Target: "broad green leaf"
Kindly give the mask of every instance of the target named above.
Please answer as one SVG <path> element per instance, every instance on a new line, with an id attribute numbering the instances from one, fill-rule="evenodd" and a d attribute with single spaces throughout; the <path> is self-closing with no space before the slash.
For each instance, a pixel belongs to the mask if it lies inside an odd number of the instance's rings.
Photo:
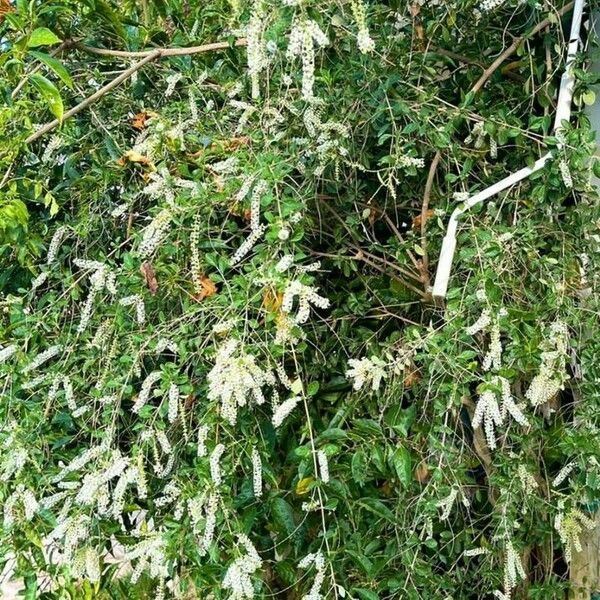
<path id="1" fill-rule="evenodd" d="M 45 64 L 70 88 L 72 88 L 73 84 L 72 78 L 62 63 L 57 59 L 44 53 L 37 51 L 29 51 L 29 54 Z"/>
<path id="2" fill-rule="evenodd" d="M 410 453 L 405 447 L 401 446 L 394 451 L 392 456 L 392 460 L 394 468 L 400 482 L 404 487 L 408 487 L 411 483 L 412 469 L 411 462 L 412 464 Z"/>
<path id="3" fill-rule="evenodd" d="M 32 48 L 36 47 L 56 44 L 61 42 L 61 39 L 57 36 L 50 30 L 44 27 L 41 27 L 36 29 L 31 33 L 27 42 L 27 47 Z"/>
<path id="4" fill-rule="evenodd" d="M 294 533 L 296 528 L 293 515 L 293 510 L 289 503 L 282 498 L 275 498 L 271 506 L 274 523 L 277 529 L 289 536 L 290 536 Z"/>
<path id="5" fill-rule="evenodd" d="M 585 105 L 590 106 L 594 104 L 596 99 L 596 95 L 594 91 L 592 90 L 587 90 L 582 96 L 583 101 Z"/>
<path id="6" fill-rule="evenodd" d="M 374 591 L 363 588 L 356 588 L 353 590 L 361 600 L 380 600 L 379 595 Z"/>
<path id="7" fill-rule="evenodd" d="M 46 78 L 38 74 L 32 74 L 29 79 L 39 91 L 48 104 L 51 111 L 56 117 L 57 119 L 61 120 L 64 112 L 62 99 L 58 90 L 54 84 Z"/>

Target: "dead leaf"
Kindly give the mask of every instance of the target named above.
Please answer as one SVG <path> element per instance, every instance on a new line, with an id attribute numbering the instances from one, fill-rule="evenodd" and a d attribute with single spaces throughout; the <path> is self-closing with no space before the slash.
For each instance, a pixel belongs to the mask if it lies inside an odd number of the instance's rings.
<path id="1" fill-rule="evenodd" d="M 10 12 L 13 12 L 17 9 L 11 4 L 10 0 L 0 0 L 0 24 L 4 19 L 5 15 Z"/>
<path id="2" fill-rule="evenodd" d="M 148 120 L 149 120 L 150 116 L 147 112 L 143 111 L 135 114 L 132 119 L 132 126 L 137 129 L 141 130 L 145 128 Z"/>
<path id="3" fill-rule="evenodd" d="M 405 373 L 404 380 L 404 384 L 406 387 L 410 387 L 419 381 L 422 378 L 418 369 L 414 368 L 414 369 L 409 370 Z"/>
<path id="4" fill-rule="evenodd" d="M 421 230 L 422 218 L 422 214 L 418 214 L 413 220 L 412 225 L 413 229 L 417 230 Z M 435 212 L 433 209 L 430 209 L 426 211 L 425 220 L 427 223 L 427 220 L 433 216 L 434 216 Z"/>
<path id="5" fill-rule="evenodd" d="M 186 398 L 185 400 L 184 407 L 185 411 L 189 411 L 192 407 L 196 400 L 196 398 L 193 394 L 189 394 Z"/>
<path id="6" fill-rule="evenodd" d="M 423 459 L 417 466 L 414 474 L 415 478 L 418 482 L 422 484 L 427 482 L 430 476 L 429 468 L 427 464 Z"/>
<path id="7" fill-rule="evenodd" d="M 265 288 L 263 292 L 263 305 L 267 311 L 275 313 L 281 312 L 280 311 L 283 300 L 283 294 L 275 292 L 272 288 Z"/>
<path id="8" fill-rule="evenodd" d="M 147 260 L 141 264 L 140 271 L 145 278 L 145 282 L 151 294 L 155 295 L 158 289 L 158 282 L 155 273 L 151 264 Z"/>
<path id="9" fill-rule="evenodd" d="M 147 166 L 153 171 L 157 170 L 150 158 L 139 153 L 133 150 L 128 150 L 121 158 L 116 161 L 117 165 L 124 166 L 128 163 L 135 163 Z"/>
<path id="10" fill-rule="evenodd" d="M 241 136 L 239 137 L 235 137 L 228 140 L 224 140 L 222 143 L 223 151 L 236 151 L 241 147 L 250 145 L 251 141 L 251 138 L 247 136 Z"/>
<path id="11" fill-rule="evenodd" d="M 218 290 L 214 282 L 209 278 L 202 274 L 198 278 L 201 289 L 198 293 L 193 296 L 196 301 L 200 302 L 205 299 L 216 294 Z"/>

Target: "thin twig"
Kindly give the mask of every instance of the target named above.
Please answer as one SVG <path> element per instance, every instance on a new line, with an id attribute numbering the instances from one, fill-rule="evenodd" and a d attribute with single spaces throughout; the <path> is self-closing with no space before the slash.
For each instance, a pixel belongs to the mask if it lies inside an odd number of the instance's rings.
<path id="1" fill-rule="evenodd" d="M 30 76 L 40 70 L 45 63 L 40 61 L 32 70 L 25 73 L 22 78 L 14 89 L 11 93 L 11 99 L 15 99 L 18 94 L 27 82 Z M 49 56 L 54 57 L 63 50 L 71 46 L 71 42 L 67 40 L 61 43 L 57 48 L 50 52 Z"/>
<path id="2" fill-rule="evenodd" d="M 166 48 L 134 53 L 93 48 L 75 42 L 74 46 L 81 50 L 96 54 L 108 56 L 131 57 L 142 56 L 140 60 L 124 71 L 120 75 L 74 107 L 65 112 L 61 120 L 57 119 L 44 125 L 25 140 L 27 144 L 31 143 L 55 128 L 70 117 L 77 114 L 98 100 L 131 76 L 147 63 L 163 57 L 187 55 L 226 49 L 232 46 L 227 42 L 218 42 L 199 46 L 183 48 Z M 240 39 L 235 41 L 234 46 L 246 46 L 246 39 Z"/>
<path id="3" fill-rule="evenodd" d="M 216 42 L 197 46 L 187 47 L 160 48 L 160 57 L 181 56 L 203 53 L 231 48 L 232 44 L 229 42 Z M 86 45 L 76 41 L 73 45 L 76 49 L 86 52 L 102 56 L 126 58 L 143 58 L 152 55 L 157 49 L 146 50 L 142 51 L 127 51 L 98 48 Z M 233 47 L 239 47 L 246 46 L 247 42 L 246 38 L 240 38 L 233 42 Z"/>
<path id="4" fill-rule="evenodd" d="M 407 243 L 399 230 L 389 215 L 384 211 L 383 216 L 385 220 L 388 225 L 392 230 L 396 236 L 399 241 L 403 244 Z M 419 269 L 419 263 L 412 251 L 408 248 L 406 248 L 407 255 L 408 255 L 411 261 L 417 270 Z"/>
<path id="5" fill-rule="evenodd" d="M 516 37 L 513 41 L 511 45 L 506 48 L 484 72 L 471 89 L 471 93 L 477 93 L 495 72 L 505 60 L 515 52 L 523 41 L 535 35 L 553 22 L 550 18 L 546 18 L 536 25 L 529 33 Z M 573 8 L 574 2 L 570 2 L 558 11 L 555 16 L 562 16 L 568 12 Z"/>
<path id="6" fill-rule="evenodd" d="M 441 153 L 438 149 L 431 163 L 425 187 L 421 212 L 421 221 L 420 225 L 421 233 L 421 239 L 422 257 L 420 270 L 425 293 L 428 293 L 430 285 L 428 253 L 427 252 L 427 237 L 426 228 L 428 217 L 428 213 L 433 184 L 435 176 L 441 157 Z"/>
<path id="7" fill-rule="evenodd" d="M 80 112 L 101 98 L 128 78 L 146 64 L 161 56 L 161 50 L 157 50 L 135 63 L 129 68 L 123 71 L 121 75 L 111 81 L 74 107 L 65 112 L 61 120 L 57 119 L 44 125 L 25 140 L 27 144 L 31 143 L 55 128 L 70 117 Z"/>

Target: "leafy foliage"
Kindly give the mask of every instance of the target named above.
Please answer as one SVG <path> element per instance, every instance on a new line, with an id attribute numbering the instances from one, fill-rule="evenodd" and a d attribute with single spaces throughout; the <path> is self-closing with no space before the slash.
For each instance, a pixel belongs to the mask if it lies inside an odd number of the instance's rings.
<path id="1" fill-rule="evenodd" d="M 569 13 L 548 2 L 358 2 L 212 0 L 208 2 L 18 1 L 13 11 L 1 4 L 4 49 L 2 68 L 0 246 L 2 306 L 0 329 L 2 553 L 14 580 L 22 580 L 27 597 L 65 598 L 228 597 L 337 598 L 563 598 L 569 586 L 568 562 L 592 521 L 599 499 L 597 317 L 598 201 L 592 182 L 594 138 L 583 112 L 563 128 L 564 143 L 546 169 L 464 217 L 447 305 L 433 305 L 428 284 L 448 216 L 460 201 L 558 146 L 551 130 Z M 140 58 L 114 52 L 187 47 L 226 39 L 226 50 L 157 58 L 71 119 L 64 114 Z M 507 30 L 526 39 L 480 90 L 472 91 L 483 71 L 505 47 Z M 576 108 L 591 102 L 594 77 L 586 71 L 577 63 Z M 57 118 L 61 126 L 33 143 L 25 141 L 44 123 Z M 423 203 L 429 167 L 440 153 L 428 207 Z M 549 26 L 536 36 L 526 35 L 546 18 Z"/>

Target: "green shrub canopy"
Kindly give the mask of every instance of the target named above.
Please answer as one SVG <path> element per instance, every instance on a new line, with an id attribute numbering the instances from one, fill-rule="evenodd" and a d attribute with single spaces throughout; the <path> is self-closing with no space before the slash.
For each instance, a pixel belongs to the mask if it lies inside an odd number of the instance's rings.
<path id="1" fill-rule="evenodd" d="M 586 543 L 599 500 L 597 278 L 600 215 L 593 183 L 595 142 L 582 108 L 595 100 L 583 53 L 575 63 L 574 117 L 555 138 L 551 130 L 572 4 L 518 0 L 380 2 L 307 0 L 123 1 L 0 1 L 3 105 L 0 115 L 0 498 L 3 508 L 0 547 L 6 582 L 23 587 L 27 598 L 401 599 L 561 598 L 576 584 L 571 566 Z M 544 169 L 464 216 L 447 301 L 442 307 L 431 302 L 431 281 L 448 217 L 462 201 L 551 150 L 556 154 Z"/>

